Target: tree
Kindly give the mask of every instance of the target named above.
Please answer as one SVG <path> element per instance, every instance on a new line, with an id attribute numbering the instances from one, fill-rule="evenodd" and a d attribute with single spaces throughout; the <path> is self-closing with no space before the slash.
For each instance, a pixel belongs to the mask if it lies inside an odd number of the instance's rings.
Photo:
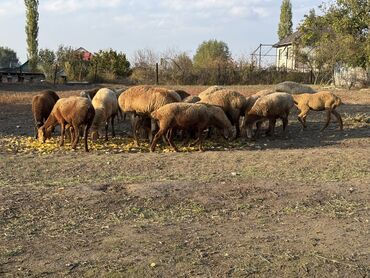
<path id="1" fill-rule="evenodd" d="M 321 79 L 328 79 L 324 76 L 332 75 L 336 66 L 341 65 L 352 67 L 360 67 L 367 68 L 370 64 L 369 30 L 370 22 L 369 16 L 370 10 L 370 2 L 367 0 L 337 0 L 326 7 L 322 7 L 322 11 L 323 15 L 317 16 L 311 11 L 304 19 L 299 28 L 301 36 L 296 43 L 298 55 L 301 61 L 309 65 L 314 74 L 316 82 L 321 74 Z"/>
<path id="2" fill-rule="evenodd" d="M 15 67 L 19 65 L 19 60 L 15 51 L 9 48 L 5 47 L 0 47 L 0 68 Z"/>
<path id="3" fill-rule="evenodd" d="M 117 52 L 112 49 L 107 50 L 101 50 L 97 53 L 95 53 L 91 61 L 97 68 L 99 76 L 105 80 L 114 80 L 118 78 L 124 78 L 129 76 L 132 72 L 130 67 L 130 63 L 127 59 L 125 54 L 122 52 Z"/>
<path id="4" fill-rule="evenodd" d="M 135 52 L 134 59 L 134 67 L 133 67 L 131 79 L 137 83 L 144 84 L 154 84 L 156 80 L 155 64 L 157 63 L 159 58 L 158 54 L 153 51 L 149 49 L 140 49 Z"/>
<path id="5" fill-rule="evenodd" d="M 291 0 L 283 0 L 282 2 L 280 16 L 280 20 L 278 28 L 278 34 L 279 40 L 280 40 L 286 37 L 291 34 L 292 34 L 292 29 L 293 25 L 292 20 L 292 5 L 290 1 Z"/>
<path id="6" fill-rule="evenodd" d="M 206 84 L 224 84 L 227 76 L 226 77 L 227 68 L 232 61 L 230 52 L 228 46 L 225 42 L 221 41 L 213 40 L 204 41 L 197 49 L 193 59 L 194 63 L 194 67 L 199 79 L 199 83 Z"/>
<path id="7" fill-rule="evenodd" d="M 27 47 L 28 55 L 30 66 L 32 70 L 36 70 L 37 66 L 38 48 L 38 23 L 39 15 L 38 10 L 39 0 L 24 0 L 26 8 L 26 25 L 25 29 L 27 38 Z"/>
<path id="8" fill-rule="evenodd" d="M 52 50 L 48 49 L 40 49 L 39 54 L 39 64 L 47 80 L 53 80 L 55 77 L 56 59 L 56 55 Z"/>

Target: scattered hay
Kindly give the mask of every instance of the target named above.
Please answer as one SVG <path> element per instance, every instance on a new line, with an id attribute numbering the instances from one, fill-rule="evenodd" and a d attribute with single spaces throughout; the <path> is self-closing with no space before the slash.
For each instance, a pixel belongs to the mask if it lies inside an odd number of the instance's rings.
<path id="1" fill-rule="evenodd" d="M 55 153 L 65 153 L 73 151 L 70 143 L 67 139 L 63 147 L 59 147 L 59 138 L 54 138 L 48 139 L 45 143 L 41 143 L 33 137 L 7 137 L 2 140 L 2 149 L 9 153 L 38 154 L 45 155 Z M 90 151 L 102 153 L 148 153 L 150 148 L 149 142 L 141 142 L 137 146 L 132 138 L 124 137 L 120 137 L 118 138 L 113 138 L 108 141 L 103 140 L 93 141 L 89 140 L 88 144 Z M 218 141 L 206 141 L 204 144 L 206 150 L 225 151 L 232 149 L 243 149 L 250 146 L 247 143 L 240 140 L 233 142 L 228 142 L 224 140 Z M 181 142 L 177 142 L 178 147 L 180 152 L 193 152 L 198 151 L 198 146 L 181 146 Z M 158 152 L 163 153 L 175 152 L 168 144 L 158 144 Z M 77 151 L 83 152 L 83 140 L 80 140 L 76 150 Z"/>

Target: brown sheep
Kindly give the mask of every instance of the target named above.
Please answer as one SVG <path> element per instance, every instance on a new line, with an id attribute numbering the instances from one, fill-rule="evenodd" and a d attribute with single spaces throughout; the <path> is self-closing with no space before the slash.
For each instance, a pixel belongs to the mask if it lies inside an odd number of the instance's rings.
<path id="1" fill-rule="evenodd" d="M 64 135 L 66 126 L 68 125 L 72 127 L 73 134 L 72 138 L 72 148 L 75 149 L 79 140 L 80 126 L 85 126 L 84 133 L 84 141 L 85 151 L 88 152 L 87 138 L 89 129 L 92 124 L 95 115 L 95 111 L 91 101 L 83 97 L 77 97 L 73 96 L 75 97 L 63 98 L 58 100 L 54 106 L 49 116 L 43 125 L 38 130 L 39 141 L 44 143 L 46 139 L 51 138 L 51 133 L 55 127 L 58 123 L 61 127 L 61 135 L 60 146 L 63 146 L 64 142 Z"/>
<path id="2" fill-rule="evenodd" d="M 288 117 L 291 109 L 294 105 L 293 97 L 289 94 L 285 93 L 274 93 L 258 98 L 253 106 L 250 110 L 246 112 L 243 124 L 242 129 L 247 129 L 247 135 L 250 139 L 252 136 L 251 132 L 254 124 L 257 123 L 257 128 L 256 137 L 258 137 L 260 130 L 261 123 L 265 120 L 269 120 L 269 126 L 268 135 L 273 135 L 275 126 L 276 120 L 280 118 L 283 122 L 283 130 L 284 132 L 288 123 Z"/>
<path id="3" fill-rule="evenodd" d="M 180 102 L 181 98 L 175 91 L 162 88 L 158 88 L 150 86 L 135 86 L 130 88 L 121 94 L 118 99 L 119 106 L 123 113 L 133 113 L 137 117 L 150 118 L 150 114 L 154 111 L 166 104 L 176 102 Z M 149 140 L 152 141 L 153 134 L 156 128 L 155 122 L 151 120 L 151 130 L 149 133 Z M 138 125 L 134 123 L 133 129 L 133 133 L 136 143 L 138 143 L 137 133 Z M 145 122 L 145 119 L 139 121 L 135 121 L 135 123 Z"/>
<path id="4" fill-rule="evenodd" d="M 236 134 L 235 138 L 239 137 L 240 133 L 240 117 L 245 114 L 247 106 L 247 102 L 245 97 L 241 94 L 235 91 L 230 90 L 226 89 L 222 89 L 216 91 L 201 98 L 201 102 L 204 103 L 220 106 L 224 111 L 227 116 L 236 129 Z"/>
<path id="5" fill-rule="evenodd" d="M 217 91 L 225 89 L 225 87 L 216 85 L 215 85 L 213 86 L 212 86 L 208 88 L 200 93 L 199 93 L 198 97 L 202 98 L 211 94 L 212 94 Z"/>
<path id="6" fill-rule="evenodd" d="M 42 126 L 50 114 L 56 102 L 58 101 L 59 97 L 54 91 L 51 91 L 47 90 L 49 91 L 44 91 L 39 94 L 35 95 L 32 99 L 32 113 L 34 118 L 35 124 L 35 136 L 37 140 L 37 132 L 38 128 Z"/>
<path id="7" fill-rule="evenodd" d="M 310 94 L 305 94 L 293 95 L 295 105 L 299 110 L 298 120 L 302 123 L 303 129 L 307 127 L 306 123 L 306 119 L 307 115 L 310 110 L 317 111 L 322 111 L 327 110 L 327 118 L 326 122 L 324 126 L 321 130 L 322 131 L 328 126 L 331 118 L 331 113 L 338 119 L 339 125 L 340 130 L 343 130 L 343 122 L 341 117 L 339 113 L 335 109 L 342 103 L 340 98 L 334 94 L 328 91 L 323 91 L 318 93 Z"/>
<path id="8" fill-rule="evenodd" d="M 197 136 L 197 141 L 199 144 L 199 150 L 203 152 L 202 141 L 203 143 L 202 133 L 208 126 L 213 126 L 223 131 L 225 137 L 230 137 L 232 133 L 232 126 L 222 109 L 216 106 L 199 103 L 171 103 L 163 106 L 157 110 L 151 113 L 151 117 L 159 122 L 159 129 L 152 142 L 150 150 L 154 152 L 158 139 L 173 129 L 186 130 L 196 130 Z M 175 151 L 179 151 L 174 144 L 172 138 L 172 131 L 167 138 L 169 144 L 173 147 Z"/>

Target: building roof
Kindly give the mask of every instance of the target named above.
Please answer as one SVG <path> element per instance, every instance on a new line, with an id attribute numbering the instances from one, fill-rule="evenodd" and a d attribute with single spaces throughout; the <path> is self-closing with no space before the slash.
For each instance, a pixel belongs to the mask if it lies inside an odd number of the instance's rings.
<path id="1" fill-rule="evenodd" d="M 272 46 L 276 48 L 289 45 L 293 44 L 294 40 L 296 40 L 300 35 L 299 31 L 297 31 L 293 33 L 284 38 L 277 43 Z"/>

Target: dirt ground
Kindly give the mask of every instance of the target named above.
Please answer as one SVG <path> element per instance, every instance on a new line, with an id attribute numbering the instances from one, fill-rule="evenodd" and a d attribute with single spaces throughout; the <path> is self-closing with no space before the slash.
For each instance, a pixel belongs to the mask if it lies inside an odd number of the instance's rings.
<path id="1" fill-rule="evenodd" d="M 324 123 L 325 113 L 312 111 L 308 117 L 308 129 L 303 132 L 296 118 L 296 110 L 292 113 L 286 137 L 281 134 L 281 126 L 276 127 L 276 137 L 250 141 L 243 138 L 229 144 L 208 141 L 205 152 L 165 152 L 160 149 L 156 153 L 95 150 L 85 154 L 82 150 L 72 151 L 67 146 L 60 151 L 45 154 L 37 151 L 21 151 L 9 147 L 10 142 L 34 136 L 30 102 L 32 95 L 42 88 L 36 86 L 29 88 L 0 84 L 0 277 L 277 277 L 370 277 L 370 90 L 335 90 L 345 103 L 338 109 L 344 120 L 344 131 L 340 133 L 334 120 L 324 132 L 318 131 Z M 83 87 L 57 87 L 58 93 L 64 96 L 77 94 Z M 238 86 L 237 90 L 249 95 L 267 86 Z M 126 137 L 129 132 L 128 123 L 119 122 L 117 128 L 118 137 Z M 182 87 L 195 95 L 205 87 Z"/>

